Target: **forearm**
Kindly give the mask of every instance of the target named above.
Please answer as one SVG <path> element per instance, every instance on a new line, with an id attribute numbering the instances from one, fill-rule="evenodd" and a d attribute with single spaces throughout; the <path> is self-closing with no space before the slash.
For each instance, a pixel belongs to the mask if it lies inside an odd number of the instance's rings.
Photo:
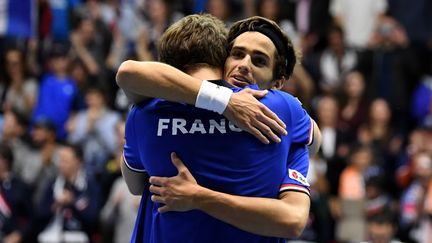
<path id="1" fill-rule="evenodd" d="M 148 175 L 145 173 L 141 173 L 135 172 L 129 169 L 126 165 L 124 161 L 122 161 L 121 164 L 121 171 L 126 183 L 129 190 L 131 194 L 136 195 L 142 195 L 142 194 L 148 183 Z"/>
<path id="2" fill-rule="evenodd" d="M 192 77 L 168 65 L 161 63 L 151 62 L 124 61 L 119 68 L 116 78 L 117 83 L 135 103 L 140 101 L 137 96 L 143 100 L 147 97 L 154 98 L 161 98 L 176 102 L 182 102 L 194 105 L 202 81 Z M 133 98 L 132 96 L 127 94 L 135 94 Z"/>
<path id="3" fill-rule="evenodd" d="M 302 194 L 300 200 L 286 201 L 279 199 L 251 197 L 247 197 L 231 195 L 210 190 L 202 187 L 197 194 L 196 199 L 196 204 L 197 208 L 214 217 L 241 229 L 252 233 L 261 235 L 286 238 L 298 237 L 301 233 L 306 223 L 309 211 L 309 200 L 308 196 Z"/>

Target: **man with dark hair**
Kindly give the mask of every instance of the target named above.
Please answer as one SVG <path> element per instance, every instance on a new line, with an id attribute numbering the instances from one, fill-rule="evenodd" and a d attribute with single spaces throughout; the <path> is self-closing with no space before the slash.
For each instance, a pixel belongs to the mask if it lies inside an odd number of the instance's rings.
<path id="1" fill-rule="evenodd" d="M 0 220 L 0 242 L 28 242 L 30 239 L 30 221 L 32 213 L 32 202 L 27 199 L 31 198 L 31 191 L 28 185 L 24 183 L 21 179 L 15 176 L 11 170 L 13 165 L 14 159 L 13 151 L 11 149 L 6 143 L 0 141 Z"/>
<path id="2" fill-rule="evenodd" d="M 290 237 L 298 236 L 305 225 L 309 209 L 308 184 L 305 178 L 308 164 L 307 151 L 303 145 L 310 143 L 313 123 L 301 107 L 298 101 L 286 93 L 271 91 L 261 101 L 270 107 L 280 116 L 290 132 L 277 143 L 265 144 L 256 143 L 251 137 L 215 114 L 204 109 L 221 113 L 226 112 L 227 103 L 233 99 L 235 93 L 229 88 L 213 85 L 205 80 L 200 88 L 200 81 L 168 66 L 158 63 L 138 63 L 129 61 L 120 67 L 117 79 L 120 86 L 125 89 L 132 99 L 144 95 L 195 104 L 200 109 L 156 99 L 132 108 L 126 128 L 126 139 L 123 172 L 127 181 L 130 173 L 147 171 L 151 175 L 175 175 L 177 168 L 180 173 L 175 178 L 159 178 L 155 177 L 151 178 L 154 205 L 147 200 L 142 201 L 146 206 L 146 215 L 141 211 L 138 217 L 144 224 L 144 240 L 169 241 L 182 241 L 231 242 L 277 242 L 283 239 L 263 236 Z M 229 79 L 249 84 L 255 84 L 264 77 L 269 82 L 273 80 L 274 58 L 277 54 L 275 45 L 262 33 L 257 42 L 265 48 L 246 45 L 245 40 L 238 45 L 237 39 L 233 45 L 232 60 L 227 61 L 231 70 Z M 168 191 L 176 181 L 193 191 L 198 197 L 187 196 L 180 206 L 170 205 L 176 198 L 165 200 L 163 190 Z M 194 77 L 220 79 L 221 75 L 220 67 L 209 65 L 190 71 Z M 179 79 L 190 81 L 190 87 L 174 80 L 172 83 L 161 81 L 157 87 L 141 84 L 151 80 L 160 80 L 159 74 L 168 80 Z M 167 162 L 169 152 L 176 149 L 183 158 L 193 163 L 187 164 L 192 174 L 188 170 L 174 154 L 172 158 L 175 168 Z M 160 213 L 172 210 L 189 212 L 181 214 L 174 213 L 160 214 L 156 212 L 160 202 L 166 205 L 159 208 Z M 134 193 L 141 194 L 144 186 L 134 187 L 130 181 L 128 186 Z M 260 83 L 267 88 L 273 88 L 284 81 L 280 80 L 272 83 Z M 179 94 L 164 94 L 167 88 L 179 89 Z M 288 154 L 290 146 L 302 148 L 299 152 Z M 134 238 L 139 238 L 140 222 L 136 223 Z M 200 143 L 200 150 L 196 150 L 192 143 Z M 219 99 L 218 90 L 221 90 L 225 100 Z M 288 66 L 289 61 L 287 57 L 283 63 L 284 67 Z M 267 26 L 261 26 L 270 32 L 275 31 Z M 197 181 L 203 186 L 213 189 L 213 191 L 197 185 Z M 293 69 L 283 75 L 289 76 Z M 148 124 L 144 130 L 141 124 Z M 196 227 L 200 227 L 200 231 L 196 232 Z M 238 148 L 233 150 L 233 144 Z M 283 50 L 283 57 L 287 56 Z M 223 191 L 230 194 L 216 192 Z M 234 92 L 240 91 L 234 88 Z M 274 199 L 279 196 L 280 200 Z"/>
<path id="3" fill-rule="evenodd" d="M 59 149 L 58 155 L 59 157 L 59 173 L 45 185 L 42 199 L 38 203 L 37 217 L 35 223 L 36 232 L 43 230 L 38 236 L 38 242 L 90 242 L 90 236 L 95 228 L 94 227 L 97 221 L 100 207 L 100 194 L 99 185 L 92 175 L 85 172 L 83 165 L 83 150 L 79 145 L 63 144 Z"/>

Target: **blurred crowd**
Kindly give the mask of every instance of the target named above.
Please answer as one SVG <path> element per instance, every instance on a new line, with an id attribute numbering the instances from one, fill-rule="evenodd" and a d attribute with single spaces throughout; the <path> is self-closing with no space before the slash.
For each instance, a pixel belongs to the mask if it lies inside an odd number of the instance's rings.
<path id="1" fill-rule="evenodd" d="M 405 242 L 432 242 L 432 2 L 427 0 L 207 0 L 0 0 L 0 159 L 0 238 L 2 242 L 128 242 L 140 199 L 129 194 L 120 172 L 125 120 L 130 104 L 115 82 L 116 71 L 122 61 L 132 59 L 145 61 L 157 60 L 157 41 L 168 26 L 183 16 L 194 13 L 208 12 L 224 21 L 228 27 L 237 20 L 254 15 L 259 15 L 276 21 L 290 37 L 301 54 L 301 63 L 296 66 L 293 75 L 284 86 L 284 90 L 298 97 L 322 130 L 323 142 L 319 154 L 311 158 L 308 178 L 311 185 L 312 202 L 310 220 L 300 240 L 315 242 L 389 242 L 396 239 Z"/>

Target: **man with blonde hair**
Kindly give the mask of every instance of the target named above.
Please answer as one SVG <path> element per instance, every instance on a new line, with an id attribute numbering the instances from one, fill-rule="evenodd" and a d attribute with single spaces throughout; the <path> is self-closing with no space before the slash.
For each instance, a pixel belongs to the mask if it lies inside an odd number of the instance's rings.
<path id="1" fill-rule="evenodd" d="M 155 194 L 151 197 L 155 204 L 146 199 L 138 218 L 144 224 L 143 241 L 171 242 L 280 242 L 282 238 L 299 236 L 305 224 L 309 209 L 308 184 L 306 178 L 308 163 L 306 144 L 311 144 L 314 123 L 293 96 L 277 91 L 257 92 L 258 85 L 252 85 L 252 90 L 242 90 L 238 88 L 227 88 L 222 86 L 227 84 L 219 80 L 218 85 L 202 79 L 221 79 L 222 73 L 220 66 L 214 66 L 206 52 L 220 36 L 210 38 L 210 34 L 199 32 L 210 29 L 204 20 L 186 24 L 181 20 L 166 32 L 168 40 L 175 35 L 179 39 L 199 41 L 193 45 L 187 43 L 178 47 L 182 54 L 175 53 L 177 49 L 161 45 L 160 54 L 164 58 L 164 50 L 175 52 L 166 56 L 181 60 L 180 64 L 167 62 L 189 73 L 192 77 L 167 65 L 159 63 L 126 61 L 120 68 L 117 77 L 117 82 L 135 102 L 144 102 L 132 107 L 126 127 L 125 163 L 122 170 L 127 181 L 131 174 L 147 171 L 150 175 L 171 176 L 178 175 L 172 178 L 152 177 L 150 191 Z M 237 34 L 225 66 L 228 81 L 235 83 L 255 84 L 264 77 L 268 82 L 259 83 L 259 87 L 268 88 L 279 87 L 283 80 L 273 81 L 272 77 L 288 78 L 295 63 L 295 53 L 284 46 L 284 41 L 274 28 L 268 25 L 265 19 L 258 19 L 259 26 L 253 31 L 258 33 L 258 46 L 245 40 L 242 32 Z M 288 134 L 275 143 L 260 143 L 215 112 L 222 113 L 228 118 L 247 110 L 245 118 L 255 122 L 253 117 L 248 117 L 254 110 L 265 111 L 265 104 L 286 124 Z M 130 190 L 139 195 L 146 189 L 129 181 Z M 145 99 L 141 96 L 156 97 L 192 104 L 201 109 L 197 109 L 183 103 L 174 103 L 159 99 Z M 175 150 L 186 161 L 187 169 L 175 154 L 171 154 L 174 166 L 169 163 L 169 153 Z M 239 108 L 229 104 L 233 101 L 238 102 L 247 101 L 247 105 Z M 202 40 L 186 32 L 191 31 L 207 36 Z M 181 198 L 172 191 L 177 185 L 185 197 Z M 138 222 L 134 234 L 135 239 L 140 237 L 140 222 Z M 252 95 L 261 97 L 262 104 L 255 104 Z M 275 66 L 281 66 L 281 71 L 274 74 Z M 289 53 L 293 53 L 294 60 L 289 60 Z M 177 92 L 167 94 L 166 90 L 176 90 Z M 165 211 L 188 211 L 180 213 Z M 196 18 L 211 18 L 210 15 Z M 280 55 L 281 61 L 275 61 Z M 296 151 L 291 152 L 290 147 Z"/>

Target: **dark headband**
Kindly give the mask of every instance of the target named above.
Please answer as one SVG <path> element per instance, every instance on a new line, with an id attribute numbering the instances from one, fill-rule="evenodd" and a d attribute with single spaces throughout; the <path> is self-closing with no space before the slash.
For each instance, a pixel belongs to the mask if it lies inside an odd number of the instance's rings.
<path id="1" fill-rule="evenodd" d="M 281 34 L 277 32 L 273 29 L 268 26 L 262 25 L 260 26 L 254 26 L 253 29 L 245 30 L 247 31 L 240 32 L 231 39 L 233 39 L 237 38 L 240 35 L 246 32 L 251 31 L 255 31 L 260 33 L 268 37 L 272 42 L 275 46 L 278 53 L 278 54 L 282 56 L 284 60 L 284 65 L 287 70 L 288 64 L 288 48 L 286 44 L 284 44 L 284 39 L 282 35 L 281 37 Z"/>

